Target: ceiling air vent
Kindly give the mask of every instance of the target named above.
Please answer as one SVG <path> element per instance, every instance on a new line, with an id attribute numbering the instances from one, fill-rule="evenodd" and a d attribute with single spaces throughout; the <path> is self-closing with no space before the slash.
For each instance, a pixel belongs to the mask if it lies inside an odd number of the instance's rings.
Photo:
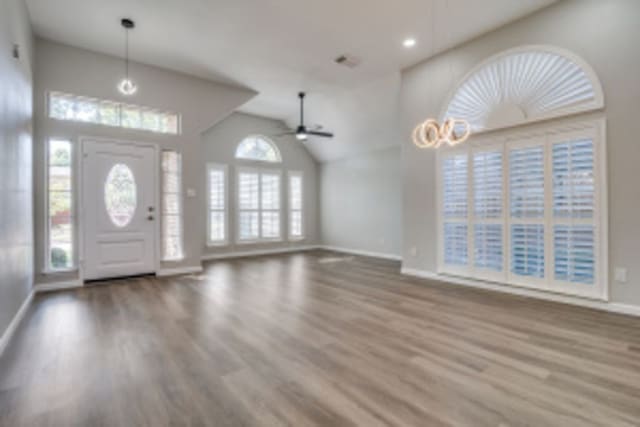
<path id="1" fill-rule="evenodd" d="M 344 54 L 342 55 L 341 55 L 335 59 L 335 63 L 345 66 L 349 68 L 354 68 L 360 65 L 361 61 L 360 59 L 348 54 Z"/>

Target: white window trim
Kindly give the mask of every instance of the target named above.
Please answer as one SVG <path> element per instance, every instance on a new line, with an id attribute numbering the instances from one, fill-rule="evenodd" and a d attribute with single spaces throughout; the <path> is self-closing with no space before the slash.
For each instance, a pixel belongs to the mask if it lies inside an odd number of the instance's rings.
<path id="1" fill-rule="evenodd" d="M 603 117 L 590 120 L 566 120 L 565 123 L 552 126 L 532 126 L 533 129 L 511 132 L 505 136 L 497 136 L 483 135 L 472 139 L 464 146 L 437 151 L 436 184 L 437 228 L 437 270 L 439 274 L 457 276 L 512 286 L 528 288 L 592 299 L 609 301 L 608 236 L 608 219 L 606 165 L 606 122 Z M 551 163 L 549 159 L 552 144 L 558 142 L 558 136 L 562 136 L 562 140 L 570 139 L 571 135 L 582 136 L 588 133 L 593 137 L 594 151 L 594 183 L 595 187 L 594 216 L 588 223 L 594 225 L 595 267 L 593 285 L 583 285 L 554 279 L 553 226 L 563 221 L 553 217 L 551 200 L 553 196 L 551 177 Z M 545 156 L 545 188 L 550 188 L 545 193 L 545 216 L 543 221 L 545 229 L 545 280 L 537 280 L 519 277 L 519 281 L 511 279 L 509 189 L 508 158 L 509 148 L 543 144 Z M 503 146 L 503 272 L 493 277 L 476 273 L 474 265 L 472 229 L 474 224 L 472 157 L 474 150 L 487 150 Z M 446 157 L 461 152 L 468 152 L 468 213 L 467 217 L 468 231 L 468 267 L 454 267 L 445 265 L 443 256 L 444 242 L 443 228 L 445 220 L 442 210 L 443 203 L 442 184 L 442 160 Z"/>
<path id="2" fill-rule="evenodd" d="M 226 164 L 214 163 L 207 163 L 207 247 L 220 247 L 229 245 L 230 240 L 229 237 L 229 180 L 228 167 Z M 211 193 L 210 182 L 210 170 L 222 170 L 224 177 L 224 203 L 225 239 L 222 241 L 211 241 L 211 218 L 210 197 Z"/>
<path id="3" fill-rule="evenodd" d="M 304 188 L 305 184 L 304 173 L 301 171 L 288 171 L 287 176 L 287 202 L 288 208 L 287 213 L 288 237 L 289 241 L 295 241 L 293 242 L 303 241 L 306 237 L 305 205 L 304 201 L 305 197 L 305 193 Z M 291 234 L 291 223 L 292 213 L 299 210 L 298 209 L 294 210 L 291 206 L 291 177 L 299 177 L 301 182 L 301 194 L 300 209 L 299 209 L 301 216 L 301 233 L 298 237 Z"/>
<path id="4" fill-rule="evenodd" d="M 44 161 L 44 265 L 42 271 L 45 274 L 54 274 L 78 271 L 78 259 L 77 230 L 76 199 L 75 195 L 76 187 L 76 175 L 77 171 L 75 149 L 73 141 L 69 138 L 61 137 L 52 137 L 45 140 Z M 73 257 L 71 266 L 66 268 L 55 268 L 51 266 L 51 250 L 50 245 L 51 241 L 50 236 L 51 233 L 49 219 L 49 170 L 50 166 L 49 161 L 50 149 L 49 145 L 51 140 L 57 140 L 68 141 L 70 145 L 71 155 L 70 153 L 71 185 L 70 193 L 71 197 L 72 227 L 72 245 Z"/>
<path id="5" fill-rule="evenodd" d="M 178 262 L 185 259 L 184 236 L 184 211 L 183 176 L 182 172 L 183 168 L 182 161 L 182 153 L 176 150 L 163 150 L 159 153 L 161 157 L 160 162 L 161 197 L 160 204 L 161 207 L 160 212 L 161 221 L 164 222 L 165 218 L 164 207 L 164 195 L 166 194 L 164 186 L 164 171 L 162 168 L 162 155 L 164 151 L 173 152 L 178 155 L 179 164 L 178 167 L 179 191 L 178 195 L 179 211 L 180 242 L 181 252 L 180 256 L 176 257 L 167 257 L 164 253 L 164 224 L 161 224 L 160 232 L 161 240 L 161 262 Z"/>
<path id="6" fill-rule="evenodd" d="M 235 183 L 236 215 L 236 243 L 240 245 L 267 243 L 277 243 L 283 241 L 283 211 L 282 170 L 269 168 L 243 167 L 236 167 Z M 239 175 L 242 173 L 257 173 L 259 186 L 258 197 L 258 239 L 240 239 L 240 215 L 242 211 L 240 208 L 240 182 Z M 279 177 L 279 202 L 280 236 L 276 238 L 262 238 L 262 174 L 277 174 Z"/>

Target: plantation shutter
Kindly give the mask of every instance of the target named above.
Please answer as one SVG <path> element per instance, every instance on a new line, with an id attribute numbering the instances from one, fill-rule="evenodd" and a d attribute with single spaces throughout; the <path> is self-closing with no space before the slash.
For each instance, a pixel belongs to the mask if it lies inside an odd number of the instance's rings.
<path id="1" fill-rule="evenodd" d="M 595 279 L 596 257 L 595 231 L 596 227 L 594 215 L 595 202 L 594 155 L 593 141 L 587 137 L 571 141 L 553 144 L 552 153 L 553 185 L 553 212 L 554 232 L 553 236 L 554 254 L 554 276 L 556 280 L 584 284 L 593 284 Z"/>
<path id="2" fill-rule="evenodd" d="M 263 173 L 261 176 L 261 206 L 262 210 L 261 215 L 261 222 L 262 238 L 267 239 L 277 239 L 281 237 L 280 230 L 280 173 Z"/>
<path id="3" fill-rule="evenodd" d="M 545 202 L 545 186 L 544 145 L 511 149 L 509 159 L 509 185 L 511 233 L 510 269 L 511 273 L 517 276 L 543 279 L 545 274 L 545 229 L 544 224 Z"/>
<path id="4" fill-rule="evenodd" d="M 468 266 L 468 153 L 449 155 L 442 160 L 442 186 L 443 216 L 444 220 L 443 229 L 443 245 L 444 249 L 443 258 L 445 266 L 463 267 Z"/>
<path id="5" fill-rule="evenodd" d="M 298 239 L 303 237 L 302 208 L 303 210 L 302 195 L 302 173 L 292 173 L 289 176 L 289 234 L 291 238 Z"/>
<path id="6" fill-rule="evenodd" d="M 601 190 L 607 186 L 604 165 L 604 121 L 597 120 L 589 123 L 564 125 L 545 131 L 534 130 L 530 135 L 508 136 L 499 141 L 496 136 L 480 137 L 463 147 L 442 150 L 438 155 L 438 197 L 439 209 L 438 272 L 448 274 L 589 298 L 607 299 L 607 262 L 606 195 Z"/>
<path id="7" fill-rule="evenodd" d="M 260 189 L 259 174 L 256 172 L 240 172 L 238 175 L 238 192 L 239 214 L 239 240 L 257 240 L 259 236 L 259 193 Z"/>
<path id="8" fill-rule="evenodd" d="M 182 198 L 181 169 L 181 154 L 174 151 L 166 150 L 162 152 L 162 213 L 162 259 L 165 261 L 173 261 L 183 259 Z"/>
<path id="9" fill-rule="evenodd" d="M 227 242 L 226 209 L 227 200 L 226 191 L 226 168 L 223 166 L 210 165 L 208 171 L 209 209 L 209 234 L 208 238 L 210 244 L 221 244 Z"/>
<path id="10" fill-rule="evenodd" d="M 490 151 L 478 151 L 473 154 L 473 187 L 474 221 L 473 233 L 474 239 L 474 265 L 476 269 L 487 270 L 493 272 L 503 272 L 503 158 L 502 147 L 498 150 Z"/>

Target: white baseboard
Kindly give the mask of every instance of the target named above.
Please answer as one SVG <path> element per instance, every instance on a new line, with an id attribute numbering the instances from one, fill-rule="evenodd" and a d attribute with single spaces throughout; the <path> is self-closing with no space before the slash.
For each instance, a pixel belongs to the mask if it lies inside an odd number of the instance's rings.
<path id="1" fill-rule="evenodd" d="M 70 281 L 66 281 L 47 283 L 37 284 L 34 286 L 34 290 L 36 293 L 56 291 L 63 290 L 79 288 L 83 286 L 83 283 L 79 280 L 72 280 Z"/>
<path id="2" fill-rule="evenodd" d="M 319 249 L 323 249 L 332 251 L 345 253 L 363 256 L 369 257 L 386 259 L 399 261 L 403 258 L 399 255 L 384 253 L 368 251 L 327 245 L 323 245 L 318 247 Z"/>
<path id="3" fill-rule="evenodd" d="M 203 266 L 192 266 L 188 267 L 169 268 L 161 269 L 155 273 L 157 277 L 162 277 L 191 274 L 197 274 L 203 271 Z"/>
<path id="4" fill-rule="evenodd" d="M 23 302 L 19 309 L 6 329 L 0 338 L 0 358 L 4 352 L 10 341 L 14 335 L 20 323 L 24 317 L 33 299 L 34 291 L 31 291 Z"/>
<path id="5" fill-rule="evenodd" d="M 213 260 L 235 258 L 256 256 L 288 253 L 306 251 L 320 248 L 315 245 L 307 245 L 305 246 L 301 246 L 277 248 L 258 250 L 243 251 L 223 253 L 217 253 L 203 254 L 201 259 L 204 261 Z"/>
<path id="6" fill-rule="evenodd" d="M 435 280 L 455 285 L 459 285 L 512 294 L 551 301 L 569 304 L 601 310 L 610 312 L 635 316 L 640 316 L 640 306 L 611 302 L 586 299 L 581 298 L 544 292 L 531 289 L 513 287 L 475 280 L 455 277 L 446 275 L 442 275 L 429 271 L 402 267 L 401 274 L 427 279 Z"/>

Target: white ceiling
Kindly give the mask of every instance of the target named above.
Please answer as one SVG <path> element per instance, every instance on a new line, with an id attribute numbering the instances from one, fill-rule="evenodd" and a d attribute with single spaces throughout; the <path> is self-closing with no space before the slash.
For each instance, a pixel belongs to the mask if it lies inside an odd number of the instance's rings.
<path id="1" fill-rule="evenodd" d="M 291 125 L 297 124 L 297 92 L 304 89 L 310 93 L 307 105 L 309 123 L 320 123 L 337 135 L 333 140 L 312 140 L 307 143 L 310 150 L 319 160 L 324 161 L 395 143 L 392 134 L 400 70 L 432 55 L 546 6 L 556 0 L 219 0 L 26 0 L 35 31 L 40 36 L 67 44 L 114 55 L 123 55 L 123 33 L 118 19 L 131 16 L 138 25 L 131 35 L 131 56 L 133 60 L 188 73 L 213 80 L 236 83 L 257 90 L 260 94 L 244 106 L 242 111 L 285 120 Z M 363 61 L 357 69 L 351 69 L 336 65 L 332 59 L 344 53 L 353 54 Z M 402 40 L 410 36 L 418 40 L 417 46 L 409 50 L 402 47 Z M 434 6 L 437 18 L 432 26 Z"/>

